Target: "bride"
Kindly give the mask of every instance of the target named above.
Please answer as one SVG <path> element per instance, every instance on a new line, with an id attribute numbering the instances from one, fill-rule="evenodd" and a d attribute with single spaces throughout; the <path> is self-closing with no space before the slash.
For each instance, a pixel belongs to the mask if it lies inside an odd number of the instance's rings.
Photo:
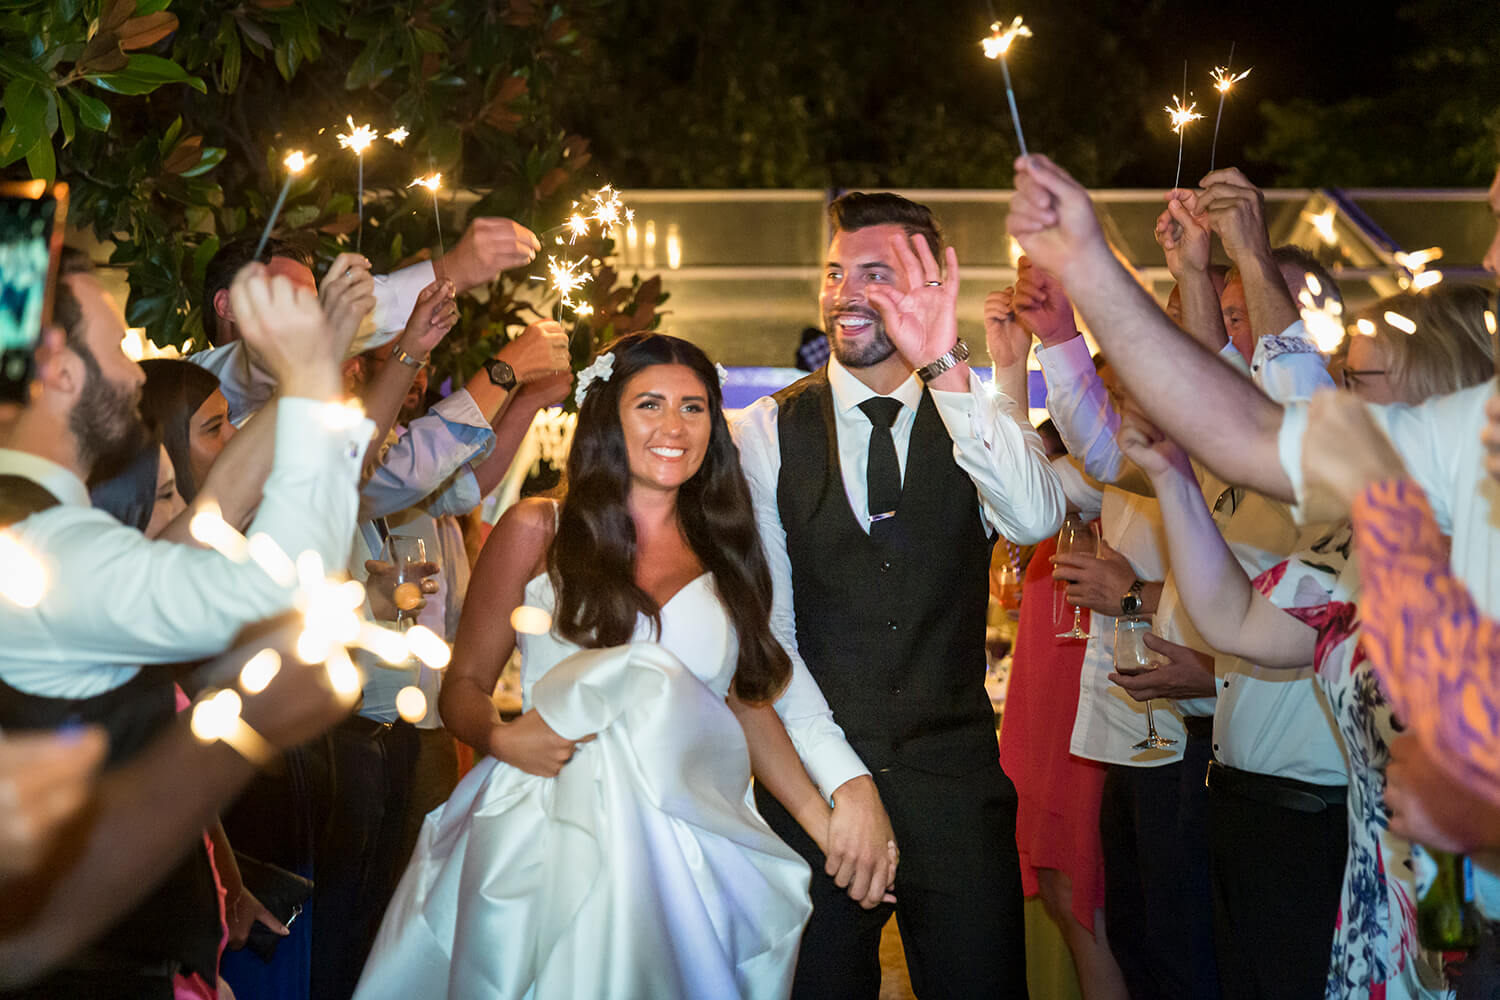
<path id="1" fill-rule="evenodd" d="M 788 994 L 803 926 L 810 912 L 808 867 L 763 823 L 747 793 L 751 771 L 823 848 L 831 817 L 771 705 L 790 679 L 790 661 L 769 632 L 771 584 L 745 480 L 723 414 L 717 371 L 700 349 L 677 338 L 644 332 L 620 338 L 579 377 L 579 419 L 568 463 L 564 500 L 526 500 L 503 515 L 478 562 L 439 705 L 450 731 L 488 756 L 468 774 L 448 802 L 428 817 L 414 856 L 388 911 L 355 996 L 360 999 L 424 997 L 783 997 Z M 522 656 L 523 715 L 502 723 L 490 698 L 502 666 L 517 644 Z"/>

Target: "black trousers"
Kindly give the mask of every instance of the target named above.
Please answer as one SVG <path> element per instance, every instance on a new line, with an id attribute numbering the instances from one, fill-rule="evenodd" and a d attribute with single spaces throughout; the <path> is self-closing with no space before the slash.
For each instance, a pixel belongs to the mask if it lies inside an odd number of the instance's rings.
<path id="1" fill-rule="evenodd" d="M 386 908 L 409 859 L 426 814 L 446 800 L 457 783 L 457 757 L 452 737 L 444 729 L 424 730 L 402 723 L 383 725 L 355 716 L 332 732 L 335 794 L 328 835 L 315 858 L 311 997 L 315 1000 L 345 1000 L 352 995 Z"/>
<path id="2" fill-rule="evenodd" d="M 1105 866 L 1106 892 L 1105 910 L 1110 944 L 1133 1000 L 1210 1000 L 1219 996 L 1219 979 L 1215 962 L 1207 835 L 1208 794 L 1204 782 L 1211 751 L 1211 734 L 1199 724 L 1199 735 L 1189 734 L 1182 762 L 1154 767 L 1110 765 L 1106 776 L 1100 813 L 1100 828 Z"/>
<path id="3" fill-rule="evenodd" d="M 798 1000 L 874 1000 L 880 993 L 879 948 L 882 930 L 894 911 L 898 922 L 914 993 L 918 998 L 1023 998 L 1027 997 L 1023 902 L 1015 837 L 1016 792 L 997 761 L 963 776 L 932 775 L 895 767 L 873 775 L 902 852 L 895 887 L 896 902 L 864 911 L 824 872 L 825 856 L 772 796 L 757 787 L 757 804 L 770 825 L 811 866 L 813 913 L 802 939 L 792 996 Z"/>
<path id="4" fill-rule="evenodd" d="M 1256 801 L 1218 790 L 1210 792 L 1210 840 L 1215 942 L 1223 996 L 1232 1000 L 1295 1000 L 1322 995 L 1328 976 L 1332 940 L 1337 919 L 1348 843 L 1347 809 L 1334 805 L 1314 814 Z"/>

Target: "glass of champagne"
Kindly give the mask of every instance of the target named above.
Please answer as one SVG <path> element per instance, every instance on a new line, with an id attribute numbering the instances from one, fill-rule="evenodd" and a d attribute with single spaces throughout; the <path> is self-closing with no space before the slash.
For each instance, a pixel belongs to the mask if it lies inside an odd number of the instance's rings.
<path id="1" fill-rule="evenodd" d="M 1117 672 L 1127 675 L 1134 675 L 1157 669 L 1159 665 L 1154 653 L 1144 643 L 1145 636 L 1150 633 L 1151 622 L 1149 618 L 1139 617 L 1122 617 L 1116 619 L 1113 647 L 1114 666 Z M 1146 706 L 1148 733 L 1146 738 L 1132 746 L 1132 750 L 1162 749 L 1175 745 L 1177 740 L 1161 738 L 1155 729 L 1152 701 L 1147 699 Z"/>
<path id="2" fill-rule="evenodd" d="M 403 631 L 411 626 L 417 619 L 419 605 L 422 600 L 421 586 L 422 578 L 415 569 L 417 565 L 426 562 L 425 544 L 421 538 L 391 534 L 386 540 L 384 557 L 396 568 L 396 585 L 394 598 L 397 609 L 396 626 Z"/>
<path id="3" fill-rule="evenodd" d="M 1058 535 L 1056 547 L 1056 555 L 1081 554 L 1097 556 L 1097 539 L 1090 524 L 1086 522 L 1077 514 L 1068 514 Z M 1081 608 L 1072 604 L 1073 618 L 1071 630 L 1057 634 L 1056 638 L 1077 639 L 1088 639 L 1090 634 L 1081 627 Z M 1063 591 L 1065 596 L 1066 586 L 1064 582 Z"/>

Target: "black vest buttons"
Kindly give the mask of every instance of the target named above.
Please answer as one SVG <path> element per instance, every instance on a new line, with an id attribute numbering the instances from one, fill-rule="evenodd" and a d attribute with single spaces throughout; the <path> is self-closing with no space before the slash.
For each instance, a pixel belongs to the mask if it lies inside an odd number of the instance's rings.
<path id="1" fill-rule="evenodd" d="M 892 685 L 889 692 L 893 695 L 899 695 L 902 693 L 902 689 L 900 685 Z"/>
<path id="2" fill-rule="evenodd" d="M 899 627 L 898 623 L 894 620 L 892 620 L 887 623 L 888 627 L 891 631 L 897 631 Z"/>
<path id="3" fill-rule="evenodd" d="M 891 561 L 883 561 L 880 565 L 880 571 L 883 573 L 888 573 L 892 567 Z"/>

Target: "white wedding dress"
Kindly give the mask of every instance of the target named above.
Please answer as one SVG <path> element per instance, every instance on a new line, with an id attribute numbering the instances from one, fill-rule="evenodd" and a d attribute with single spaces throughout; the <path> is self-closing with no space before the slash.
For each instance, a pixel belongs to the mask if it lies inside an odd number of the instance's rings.
<path id="1" fill-rule="evenodd" d="M 741 728 L 724 701 L 735 669 L 738 641 L 707 573 L 683 588 L 661 609 L 662 635 L 653 643 L 644 617 L 631 645 L 586 651 L 552 633 L 521 637 L 523 702 L 564 737 L 596 734 L 553 779 L 537 777 L 487 757 L 475 765 L 445 804 L 428 815 L 412 860 L 391 902 L 355 995 L 357 1000 L 427 1000 L 431 998 L 775 998 L 788 996 L 802 930 L 810 912 L 808 866 L 773 834 L 752 805 L 748 751 Z M 545 574 L 526 585 L 526 604 L 552 613 L 555 600 Z"/>

